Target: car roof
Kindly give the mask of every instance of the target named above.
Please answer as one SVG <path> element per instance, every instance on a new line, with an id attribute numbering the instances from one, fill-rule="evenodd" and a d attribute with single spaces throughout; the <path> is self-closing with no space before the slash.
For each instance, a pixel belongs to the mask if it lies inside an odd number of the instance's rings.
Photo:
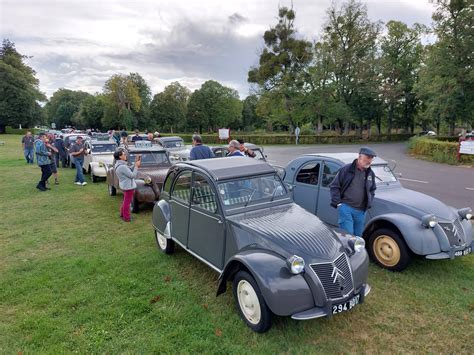
<path id="1" fill-rule="evenodd" d="M 359 154 L 358 153 L 348 152 L 345 152 L 341 153 L 317 153 L 305 154 L 305 156 L 309 156 L 325 158 L 330 158 L 341 161 L 342 162 L 346 164 L 351 163 L 356 159 L 357 159 Z M 372 160 L 372 165 L 378 165 L 387 164 L 387 161 L 386 161 L 379 157 L 375 157 L 373 161 Z"/>
<path id="2" fill-rule="evenodd" d="M 183 139 L 181 137 L 177 136 L 172 136 L 170 137 L 162 137 L 158 138 L 159 141 L 163 141 L 164 142 L 178 140 L 183 141 Z"/>
<path id="3" fill-rule="evenodd" d="M 263 161 L 245 157 L 225 157 L 223 158 L 219 158 L 195 160 L 185 162 L 181 162 L 176 165 L 180 166 L 184 166 L 188 165 L 200 168 L 206 171 L 215 181 L 237 178 L 259 175 L 275 173 L 275 169 L 269 164 Z"/>

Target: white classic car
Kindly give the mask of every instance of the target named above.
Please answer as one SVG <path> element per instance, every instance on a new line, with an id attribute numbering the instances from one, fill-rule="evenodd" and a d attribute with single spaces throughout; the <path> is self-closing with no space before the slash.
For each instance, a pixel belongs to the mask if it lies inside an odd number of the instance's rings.
<path id="1" fill-rule="evenodd" d="M 93 140 L 86 143 L 86 148 L 88 149 L 88 153 L 85 157 L 83 167 L 86 172 L 91 174 L 91 178 L 92 182 L 97 182 L 99 177 L 106 178 L 107 175 L 105 165 L 112 165 L 114 159 L 113 154 L 117 147 L 116 143 L 113 141 L 105 141 Z"/>

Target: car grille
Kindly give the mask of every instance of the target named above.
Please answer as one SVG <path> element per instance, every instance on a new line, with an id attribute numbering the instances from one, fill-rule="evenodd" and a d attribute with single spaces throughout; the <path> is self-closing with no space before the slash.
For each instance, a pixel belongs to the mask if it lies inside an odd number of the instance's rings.
<path id="1" fill-rule="evenodd" d="M 457 219 L 452 223 L 439 223 L 447 237 L 451 246 L 455 246 L 460 245 L 464 242 L 465 238 L 464 233 L 461 222 Z"/>
<path id="2" fill-rule="evenodd" d="M 345 254 L 342 254 L 332 262 L 327 263 L 311 264 L 310 266 L 320 280 L 328 299 L 335 300 L 342 298 L 346 296 L 353 291 L 353 284 L 352 273 L 347 258 Z"/>

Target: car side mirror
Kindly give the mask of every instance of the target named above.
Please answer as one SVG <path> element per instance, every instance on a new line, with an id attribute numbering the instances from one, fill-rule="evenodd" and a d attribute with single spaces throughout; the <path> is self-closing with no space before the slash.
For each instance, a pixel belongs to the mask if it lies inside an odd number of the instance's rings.
<path id="1" fill-rule="evenodd" d="M 287 183 L 285 183 L 285 185 L 289 192 L 290 190 L 290 192 L 293 191 L 295 186 L 291 184 Z"/>

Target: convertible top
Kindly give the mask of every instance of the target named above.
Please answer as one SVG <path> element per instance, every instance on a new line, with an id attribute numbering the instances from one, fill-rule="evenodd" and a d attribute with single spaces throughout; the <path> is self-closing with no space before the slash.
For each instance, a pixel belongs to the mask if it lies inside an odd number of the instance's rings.
<path id="1" fill-rule="evenodd" d="M 189 165 L 200 168 L 208 172 L 216 181 L 251 176 L 275 173 L 275 169 L 269 164 L 263 161 L 246 157 L 225 157 L 223 158 L 219 158 L 195 160 L 179 163 L 180 166 Z"/>
<path id="2" fill-rule="evenodd" d="M 305 154 L 305 156 L 319 157 L 324 158 L 330 158 L 341 161 L 342 162 L 346 164 L 351 163 L 356 159 L 358 158 L 358 153 L 351 153 L 345 152 L 343 153 L 321 153 Z M 380 165 L 387 164 L 387 161 L 383 160 L 382 158 L 376 157 L 375 157 L 372 163 L 372 165 Z"/>

